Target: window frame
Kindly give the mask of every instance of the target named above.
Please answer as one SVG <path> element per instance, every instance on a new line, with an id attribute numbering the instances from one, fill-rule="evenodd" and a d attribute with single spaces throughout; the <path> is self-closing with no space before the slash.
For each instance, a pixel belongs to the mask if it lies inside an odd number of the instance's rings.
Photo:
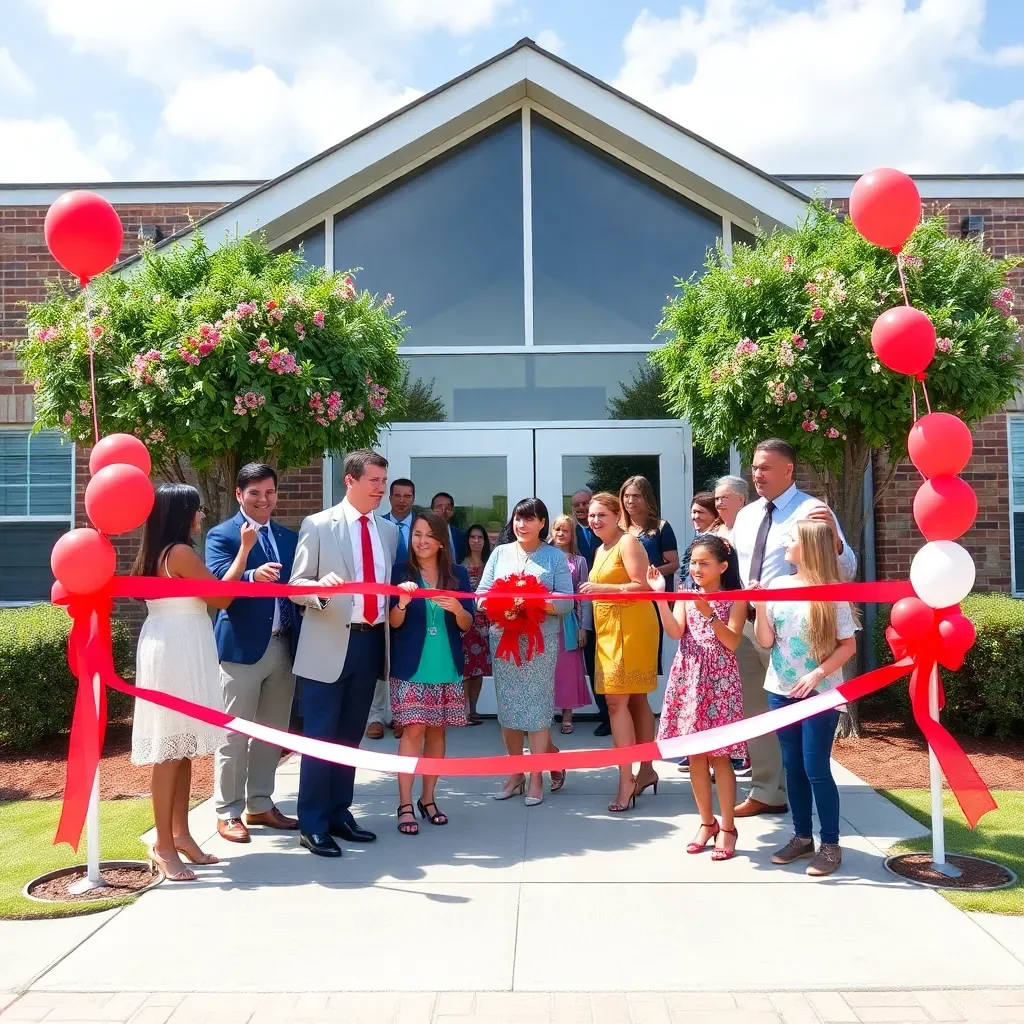
<path id="1" fill-rule="evenodd" d="M 66 514 L 34 514 L 30 512 L 24 515 L 0 515 L 0 525 L 15 523 L 66 523 L 69 530 L 74 528 L 75 520 L 77 443 L 73 441 L 64 441 L 70 448 L 70 511 Z M 4 433 L 28 433 L 28 449 L 27 456 L 29 468 L 27 489 L 29 498 L 31 494 L 31 447 L 33 438 L 42 432 L 33 430 L 34 424 L 9 423 L 0 425 L 0 430 Z M 40 603 L 40 599 L 12 600 L 0 599 L 0 607 L 24 607 Z M 60 435 L 60 431 L 46 431 Z M 29 500 L 28 507 L 32 508 Z"/>
<path id="2" fill-rule="evenodd" d="M 1012 597 L 1024 597 L 1024 565 L 1017 566 L 1015 559 L 1016 552 L 1015 543 L 1015 513 L 1019 512 L 1024 514 L 1024 494 L 1018 495 L 1014 494 L 1014 471 L 1012 441 L 1012 426 L 1015 420 L 1024 423 L 1024 412 L 1011 412 L 1006 414 L 1006 438 L 1009 500 L 1009 523 L 1010 567 L 1011 571 L 1010 592 Z"/>

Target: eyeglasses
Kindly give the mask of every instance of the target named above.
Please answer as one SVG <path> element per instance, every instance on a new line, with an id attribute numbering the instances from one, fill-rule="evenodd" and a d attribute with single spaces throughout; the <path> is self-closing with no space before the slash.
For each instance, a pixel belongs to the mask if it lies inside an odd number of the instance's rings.
<path id="1" fill-rule="evenodd" d="M 207 505 L 201 504 L 198 510 L 201 515 L 205 517 L 209 515 L 210 510 Z"/>

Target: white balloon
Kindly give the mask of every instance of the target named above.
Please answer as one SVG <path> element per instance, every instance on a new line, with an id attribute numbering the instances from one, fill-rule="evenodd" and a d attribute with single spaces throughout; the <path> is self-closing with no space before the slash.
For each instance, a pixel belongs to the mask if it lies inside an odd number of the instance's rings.
<path id="1" fill-rule="evenodd" d="M 960 545 L 948 539 L 926 543 L 913 558 L 910 573 L 910 579 L 917 596 L 932 608 L 944 608 L 957 605 L 968 596 L 975 582 L 976 572 L 973 557 Z"/>

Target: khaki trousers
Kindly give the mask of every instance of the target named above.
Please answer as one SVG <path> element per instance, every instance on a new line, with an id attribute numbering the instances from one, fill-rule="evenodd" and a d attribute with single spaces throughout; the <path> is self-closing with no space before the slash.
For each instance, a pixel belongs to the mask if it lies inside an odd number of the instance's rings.
<path id="1" fill-rule="evenodd" d="M 272 636 L 263 657 L 252 666 L 222 661 L 220 677 L 226 714 L 284 730 L 288 729 L 295 685 L 289 638 Z M 229 731 L 226 740 L 216 751 L 214 797 L 216 812 L 220 819 L 239 818 L 243 811 L 254 814 L 269 811 L 274 807 L 273 794 L 276 773 L 282 748 Z"/>
<path id="2" fill-rule="evenodd" d="M 367 724 L 374 723 L 379 723 L 384 726 L 388 726 L 392 720 L 392 716 L 390 704 L 390 687 L 389 680 L 378 680 L 375 688 L 373 701 L 370 710 Z"/>
<path id="3" fill-rule="evenodd" d="M 773 732 L 748 741 L 748 749 L 751 762 L 751 782 L 750 797 L 769 805 L 779 806 L 787 802 L 781 750 L 777 735 Z M 736 652 L 741 677 L 744 717 L 751 718 L 768 711 L 767 697 L 763 685 L 770 658 L 770 649 L 762 647 L 755 639 L 753 623 L 747 622 L 744 628 L 743 637 Z"/>

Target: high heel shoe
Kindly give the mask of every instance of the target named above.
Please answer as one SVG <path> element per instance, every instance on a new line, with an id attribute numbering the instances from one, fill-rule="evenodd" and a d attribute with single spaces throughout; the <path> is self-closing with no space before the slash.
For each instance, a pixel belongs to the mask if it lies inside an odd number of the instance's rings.
<path id="1" fill-rule="evenodd" d="M 191 868 L 183 867 L 179 870 L 172 872 L 167 862 L 151 847 L 146 855 L 153 875 L 159 874 L 165 880 L 172 882 L 185 882 L 195 880 L 197 876 Z"/>
<path id="2" fill-rule="evenodd" d="M 519 783 L 510 790 L 503 789 L 490 795 L 491 799 L 501 801 L 510 799 L 515 796 L 525 793 L 526 783 L 525 775 Z"/>
<path id="3" fill-rule="evenodd" d="M 432 825 L 441 826 L 448 824 L 448 817 L 442 812 L 440 812 L 435 802 L 432 801 L 424 804 L 422 799 L 417 799 L 417 807 L 421 816 L 425 819 L 429 820 Z M 428 814 L 427 808 L 433 807 L 433 811 Z"/>
<path id="4" fill-rule="evenodd" d="M 550 773 L 551 779 L 550 791 L 553 793 L 558 791 L 565 786 L 567 772 L 564 770 L 555 770 Z"/>
<path id="5" fill-rule="evenodd" d="M 176 850 L 179 855 L 184 857 L 189 863 L 199 865 L 211 865 L 219 863 L 219 858 L 213 854 L 205 853 L 194 840 L 190 840 L 192 846 L 198 851 L 198 855 L 193 854 L 186 843 L 181 841 L 179 837 L 175 837 L 174 840 Z"/>
<path id="6" fill-rule="evenodd" d="M 543 790 L 541 790 L 541 796 L 526 795 L 524 802 L 527 807 L 540 805 L 543 801 Z M 542 787 L 543 780 L 541 775 L 540 779 Z"/>
<path id="7" fill-rule="evenodd" d="M 417 835 L 419 831 L 419 826 L 415 819 L 415 812 L 412 804 L 409 803 L 398 806 L 396 813 L 396 817 L 400 818 L 404 815 L 411 815 L 414 821 L 398 821 L 397 826 L 398 831 L 404 835 Z"/>
<path id="8" fill-rule="evenodd" d="M 701 852 L 707 847 L 708 843 L 714 840 L 721 829 L 717 818 L 713 818 L 713 823 L 701 823 L 701 828 L 707 830 L 708 834 L 702 843 L 699 843 L 695 840 L 687 844 L 686 851 L 689 854 L 695 854 Z"/>
<path id="9" fill-rule="evenodd" d="M 633 777 L 633 791 L 627 802 L 624 805 L 616 800 L 608 805 L 608 811 L 612 813 L 623 813 L 634 808 L 637 794 L 637 780 Z"/>
<path id="10" fill-rule="evenodd" d="M 710 858 L 714 861 L 722 861 L 730 859 L 735 855 L 735 846 L 730 850 L 720 848 L 716 845 Z M 738 829 L 734 828 L 732 829 L 720 828 L 718 832 L 731 835 L 738 838 Z"/>
<path id="11" fill-rule="evenodd" d="M 654 795 L 656 795 L 659 781 L 659 776 L 652 769 L 652 773 L 650 777 L 646 777 L 646 781 L 641 782 L 639 776 L 637 779 L 637 796 L 641 795 L 649 788 L 653 788 Z"/>

